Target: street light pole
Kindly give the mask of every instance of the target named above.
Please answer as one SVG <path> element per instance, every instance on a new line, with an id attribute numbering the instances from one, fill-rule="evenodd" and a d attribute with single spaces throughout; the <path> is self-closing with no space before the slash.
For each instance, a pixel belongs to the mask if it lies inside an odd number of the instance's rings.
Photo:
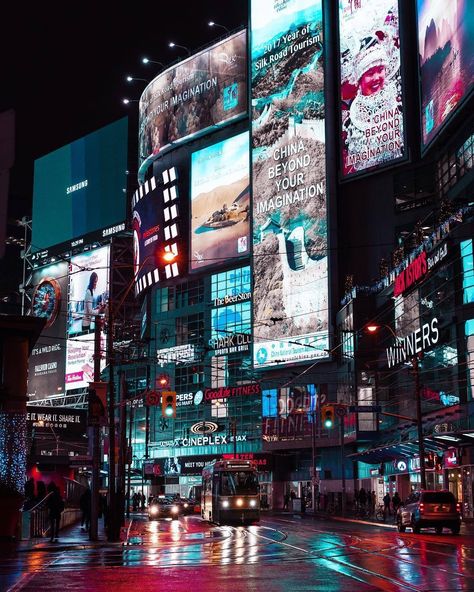
<path id="1" fill-rule="evenodd" d="M 340 441 L 341 463 L 341 469 L 342 491 L 342 497 L 341 501 L 342 507 L 342 516 L 346 515 L 345 514 L 346 502 L 346 489 L 345 466 L 345 458 L 344 435 L 344 415 L 340 415 L 339 419 L 340 421 Z"/>
<path id="2" fill-rule="evenodd" d="M 419 368 L 418 359 L 415 355 L 412 359 L 412 364 L 414 373 L 415 385 L 416 409 L 416 415 L 418 438 L 419 457 L 420 469 L 420 485 L 421 489 L 426 489 L 425 453 L 423 437 L 422 411 L 421 404 L 421 393 L 419 377 Z"/>

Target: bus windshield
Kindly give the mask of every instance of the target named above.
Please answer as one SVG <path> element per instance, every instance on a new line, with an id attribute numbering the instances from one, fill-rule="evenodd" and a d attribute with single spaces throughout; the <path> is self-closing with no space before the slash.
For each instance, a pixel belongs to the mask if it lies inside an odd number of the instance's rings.
<path id="1" fill-rule="evenodd" d="M 256 495 L 258 492 L 258 481 L 256 473 L 245 471 L 233 472 L 227 471 L 221 472 L 221 495 Z"/>

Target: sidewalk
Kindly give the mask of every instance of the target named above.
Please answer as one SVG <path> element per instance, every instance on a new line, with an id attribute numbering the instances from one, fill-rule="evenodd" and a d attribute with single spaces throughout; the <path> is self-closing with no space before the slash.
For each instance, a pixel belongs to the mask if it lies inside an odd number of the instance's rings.
<path id="1" fill-rule="evenodd" d="M 40 551 L 60 551 L 70 549 L 101 548 L 100 547 L 123 545 L 123 541 L 113 543 L 108 541 L 103 524 L 103 520 L 99 520 L 98 531 L 98 541 L 90 541 L 88 532 L 81 529 L 79 522 L 60 530 L 57 542 L 51 542 L 48 536 L 21 541 L 12 542 L 10 546 L 18 552 Z M 130 520 L 125 520 L 125 533 L 130 525 Z"/>
<path id="2" fill-rule="evenodd" d="M 316 511 L 316 513 L 309 511 L 302 513 L 285 510 L 269 510 L 268 515 L 285 516 L 289 518 L 330 520 L 362 524 L 395 530 L 398 529 L 393 516 L 389 517 L 385 522 L 381 522 L 373 518 L 359 518 L 348 515 L 343 517 L 343 516 L 331 514 L 321 511 Z M 474 535 L 474 522 L 468 522 L 462 521 L 461 526 L 461 535 Z"/>

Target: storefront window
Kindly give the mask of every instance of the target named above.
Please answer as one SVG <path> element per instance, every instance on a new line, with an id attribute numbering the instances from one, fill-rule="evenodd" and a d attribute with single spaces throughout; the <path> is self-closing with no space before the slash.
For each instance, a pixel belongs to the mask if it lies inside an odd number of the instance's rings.
<path id="1" fill-rule="evenodd" d="M 217 299 L 225 299 L 226 296 L 235 296 L 239 294 L 251 293 L 251 278 L 250 265 L 221 273 L 212 275 L 211 280 L 211 295 L 213 302 Z"/>
<path id="2" fill-rule="evenodd" d="M 463 304 L 474 303 L 474 265 L 473 246 L 473 242 L 471 239 L 466 241 L 461 242 L 461 253 L 463 273 Z"/>

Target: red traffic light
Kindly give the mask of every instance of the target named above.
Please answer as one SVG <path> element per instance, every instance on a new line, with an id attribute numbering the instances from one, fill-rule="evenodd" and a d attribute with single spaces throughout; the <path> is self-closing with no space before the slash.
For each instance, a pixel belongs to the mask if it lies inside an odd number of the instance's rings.
<path id="1" fill-rule="evenodd" d="M 170 384 L 170 380 L 169 375 L 165 374 L 160 374 L 156 379 L 156 384 L 157 388 L 163 389 L 164 388 L 169 388 Z"/>

